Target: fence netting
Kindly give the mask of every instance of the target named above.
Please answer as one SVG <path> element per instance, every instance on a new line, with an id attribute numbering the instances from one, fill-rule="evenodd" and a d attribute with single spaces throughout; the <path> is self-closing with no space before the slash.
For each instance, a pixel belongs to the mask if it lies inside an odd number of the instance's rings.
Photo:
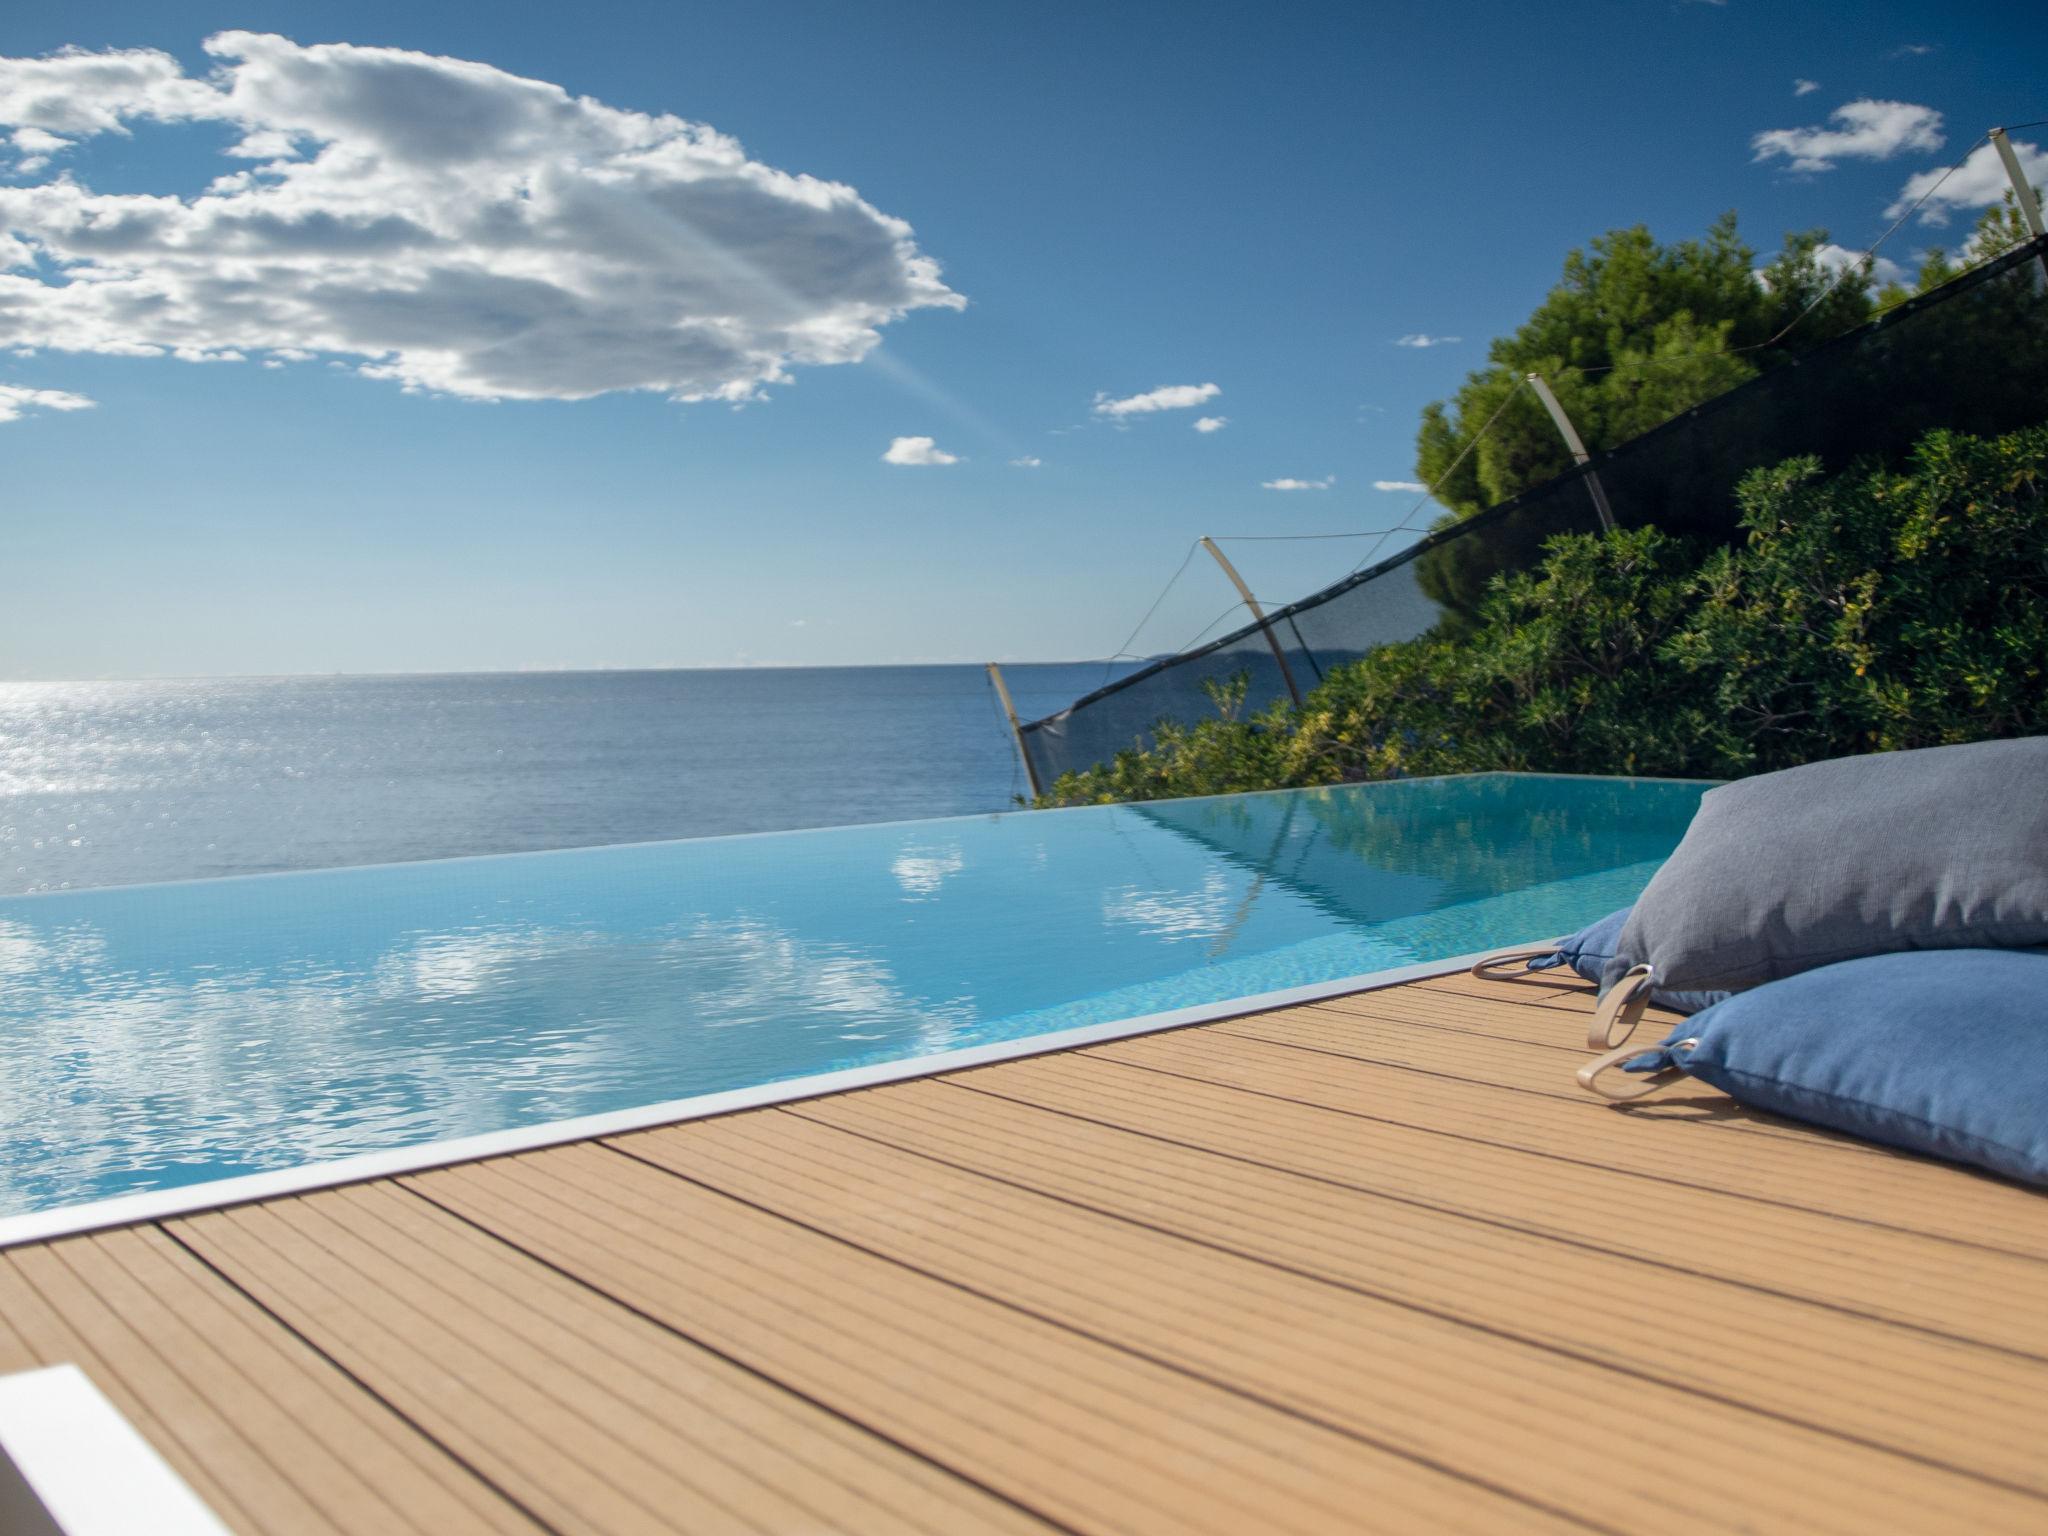
<path id="1" fill-rule="evenodd" d="M 1737 483 L 1750 471 L 1800 455 L 1817 455 L 1830 472 L 1869 456 L 1896 460 L 1921 434 L 1936 427 L 1992 435 L 2048 421 L 2048 241 L 2036 240 L 1804 353 L 1783 358 L 1741 385 L 1498 506 L 1433 531 L 1395 554 L 1198 648 L 1153 662 L 1020 729 L 1022 743 L 1040 786 L 1152 742 L 1161 722 L 1190 723 L 1215 716 L 1221 704 L 1247 716 L 1290 696 L 1275 648 L 1304 694 L 1334 668 L 1384 644 L 1417 638 L 1473 610 L 1494 574 L 1535 565 L 1547 540 L 1559 534 L 1597 532 L 1602 526 L 1586 480 L 1597 474 L 1618 527 L 1653 525 L 1682 536 L 1727 541 L 1738 535 Z"/>

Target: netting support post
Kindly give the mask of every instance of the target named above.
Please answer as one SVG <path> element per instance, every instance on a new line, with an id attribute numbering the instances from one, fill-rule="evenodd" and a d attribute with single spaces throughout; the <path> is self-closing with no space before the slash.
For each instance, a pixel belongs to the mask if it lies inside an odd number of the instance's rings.
<path id="1" fill-rule="evenodd" d="M 1548 384 L 1539 374 L 1532 372 L 1526 375 L 1527 381 L 1546 409 L 1578 465 L 1588 466 L 1591 458 L 1570 419 Z M 1612 532 L 1616 525 L 1602 485 L 1596 471 L 1587 468 L 1584 478 L 1604 531 Z"/>
<path id="2" fill-rule="evenodd" d="M 1236 569 L 1210 537 L 1204 535 L 1199 542 L 1212 556 L 1232 583 L 1259 626 L 1271 649 L 1282 679 L 1295 706 L 1301 707 L 1303 700 L 1285 656 L 1284 648 L 1258 602 Z"/>
<path id="3" fill-rule="evenodd" d="M 1006 717 L 1034 800 L 1042 796 L 1043 792 L 1036 769 L 1024 741 L 1021 724 L 999 665 L 993 662 L 985 665 Z"/>
<path id="4" fill-rule="evenodd" d="M 1993 127 L 1988 136 L 1996 149 L 2013 189 L 2017 204 L 2032 238 L 2040 239 L 2048 230 L 2044 228 L 2042 212 L 2034 189 L 2028 180 L 2004 129 Z"/>

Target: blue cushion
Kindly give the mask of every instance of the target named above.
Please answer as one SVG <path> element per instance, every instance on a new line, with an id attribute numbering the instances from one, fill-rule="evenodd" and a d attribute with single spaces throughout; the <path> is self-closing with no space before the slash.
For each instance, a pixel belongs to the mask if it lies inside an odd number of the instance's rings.
<path id="1" fill-rule="evenodd" d="M 1738 993 L 1677 1027 L 1657 1049 L 1629 1061 L 1632 1072 L 1675 1066 L 1748 1104 L 1900 1147 L 1973 1164 L 2029 1182 L 2048 1184 L 2048 955 L 2038 951 L 1950 949 L 1871 956 L 1821 967 Z"/>
<path id="2" fill-rule="evenodd" d="M 1601 980 L 1604 969 L 1616 952 L 1620 935 L 1632 909 L 1623 908 L 1558 941 L 1555 953 L 1530 960 L 1526 965 L 1529 970 L 1545 970 L 1566 965 L 1582 978 L 1597 983 Z M 1722 992 L 1670 992 L 1654 990 L 1651 998 L 1657 1005 L 1679 1013 L 1691 1014 L 1717 1003 L 1729 994 Z"/>
<path id="3" fill-rule="evenodd" d="M 1545 970 L 1566 965 L 1584 979 L 1598 983 L 1607 960 L 1613 957 L 1620 932 L 1632 908 L 1624 908 L 1601 919 L 1576 932 L 1557 941 L 1555 953 L 1530 960 L 1527 964 L 1529 970 Z"/>

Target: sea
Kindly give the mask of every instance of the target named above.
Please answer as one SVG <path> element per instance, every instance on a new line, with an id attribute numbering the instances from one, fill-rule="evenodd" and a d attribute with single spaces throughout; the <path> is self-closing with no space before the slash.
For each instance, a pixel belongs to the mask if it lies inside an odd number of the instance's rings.
<path id="1" fill-rule="evenodd" d="M 918 666 L 358 676 L 0 683 L 0 894 L 992 812 L 1016 807 L 1027 789 L 1007 725 L 982 666 Z M 1005 678 L 1025 719 L 1052 712 L 1106 680 L 1103 662 L 1006 665 Z"/>

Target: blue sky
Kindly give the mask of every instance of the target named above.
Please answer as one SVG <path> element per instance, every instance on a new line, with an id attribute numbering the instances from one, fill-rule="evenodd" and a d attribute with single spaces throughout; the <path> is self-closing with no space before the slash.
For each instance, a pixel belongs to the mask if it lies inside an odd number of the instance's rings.
<path id="1" fill-rule="evenodd" d="M 0 427 L 8 598 L 0 607 L 0 677 L 40 677 L 1079 658 L 1117 647 L 1196 536 L 1384 528 L 1413 503 L 1373 483 L 1411 479 L 1414 420 L 1543 296 L 1568 248 L 1609 227 L 1644 220 L 1663 238 L 1693 233 L 1730 206 L 1759 250 L 1816 223 L 1861 249 L 1911 176 L 1949 162 L 1989 125 L 2048 117 L 2048 17 L 2017 7 L 1782 2 L 1230 7 L 690 5 L 531 7 L 242 4 L 234 8 L 158 3 L 12 11 L 0 24 L 0 56 L 153 48 L 173 56 L 185 78 L 123 84 L 17 90 L 12 120 L 69 124 L 54 149 L 19 140 L 3 189 L 68 188 L 56 197 L 191 199 L 272 153 L 310 162 L 324 141 L 259 138 L 311 121 L 300 50 L 256 41 L 208 56 L 202 41 L 226 28 L 474 61 L 633 114 L 671 114 L 737 138 L 751 164 L 855 188 L 828 217 L 749 170 L 709 216 L 816 313 L 794 330 L 821 360 L 775 363 L 762 324 L 738 323 L 752 359 L 634 355 L 638 330 L 717 249 L 576 252 L 575 280 L 597 295 L 588 327 L 502 349 L 478 340 L 545 320 L 441 280 L 407 312 L 419 350 L 380 359 L 341 349 L 287 361 L 291 339 L 386 334 L 410 256 L 316 251 L 295 270 L 304 292 L 261 325 L 192 300 L 173 334 L 148 306 L 0 322 L 0 390 L 34 391 Z M 563 130 L 427 121 L 445 98 L 382 94 L 375 129 L 427 142 L 502 130 L 493 154 L 533 157 L 538 201 L 578 176 L 614 183 L 597 150 L 565 162 Z M 1348 544 L 1238 545 L 1262 598 L 1294 598 L 1349 568 Z M 1756 159 L 1756 134 L 1815 127 L 1859 99 L 1901 105 L 1848 149 Z M 1219 574 L 1193 567 L 1139 647 L 1183 643 L 1230 600 Z M 459 261 L 523 283 L 561 257 L 557 246 L 470 241 Z M 464 187 L 429 165 L 404 184 L 428 221 L 466 218 Z M 381 215 L 384 186 L 370 173 L 305 193 L 320 218 L 357 190 L 359 235 Z M 1215 385 L 1196 405 L 1108 416 L 1096 406 L 1163 388 Z M 21 199 L 0 226 L 28 236 L 88 216 Z M 179 293 L 212 292 L 209 249 L 177 254 Z M 894 441 L 927 437 L 951 463 L 886 463 Z M 216 107 L 212 68 L 246 70 L 234 111 Z M 1904 259 L 1945 232 L 1912 226 L 1886 250 Z M 127 354 L 171 342 L 241 362 Z M 47 286 L 62 270 L 48 251 L 15 277 Z M 659 195 L 708 197 L 690 170 Z M 102 269 L 156 258 L 101 249 Z"/>

